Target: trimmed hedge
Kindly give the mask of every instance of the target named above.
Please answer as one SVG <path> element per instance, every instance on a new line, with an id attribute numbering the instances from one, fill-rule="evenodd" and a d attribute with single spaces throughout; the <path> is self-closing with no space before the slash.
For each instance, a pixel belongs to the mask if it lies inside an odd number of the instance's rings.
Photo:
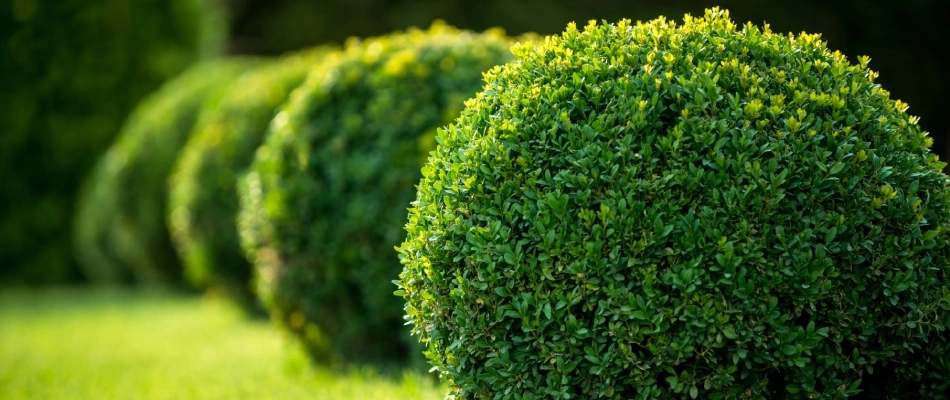
<path id="1" fill-rule="evenodd" d="M 581 31 L 574 26 L 536 46 L 515 47 L 518 61 L 490 71 L 484 89 L 455 122 L 439 132 L 439 147 L 425 167 L 400 253 L 405 269 L 399 281 L 413 330 L 429 346 L 428 357 L 459 398 L 700 398 L 704 399 L 779 398 L 945 398 L 948 391 L 947 347 L 950 199 L 944 165 L 928 149 L 932 141 L 900 102 L 889 98 L 862 56 L 854 66 L 814 35 L 780 35 L 749 24 L 738 28 L 723 10 L 712 9 L 679 25 L 662 18 L 645 23 L 590 24 Z"/>
<path id="2" fill-rule="evenodd" d="M 70 247 L 70 224 L 80 181 L 92 168 L 96 159 L 108 146 L 126 116 L 143 97 L 193 62 L 220 53 L 226 34 L 226 23 L 216 3 L 210 0 L 145 0 L 127 1 L 105 0 L 5 1 L 0 8 L 0 110 L 0 180 L 3 184 L 0 206 L 0 278 L 3 283 L 46 283 L 78 280 L 80 275 Z"/>
<path id="3" fill-rule="evenodd" d="M 236 227 L 236 217 L 239 205 L 237 198 L 237 175 L 247 168 L 253 159 L 254 151 L 261 144 L 270 121 L 293 89 L 300 85 L 329 49 L 319 48 L 284 57 L 248 73 L 228 85 L 219 102 L 201 113 L 197 127 L 183 149 L 174 167 L 170 181 L 167 222 L 184 267 L 185 280 L 197 287 L 220 289 L 246 306 L 253 307 L 255 303 L 250 287 L 251 267 L 241 248 Z"/>
<path id="4" fill-rule="evenodd" d="M 80 199 L 75 227 L 75 247 L 85 274 L 93 282 L 130 281 L 172 283 L 181 281 L 181 267 L 171 243 L 165 221 L 167 182 L 172 166 L 195 124 L 201 107 L 215 107 L 218 93 L 233 80 L 257 62 L 246 59 L 229 59 L 203 63 L 189 69 L 143 101 L 127 121 L 117 141 L 102 158 L 86 184 Z"/>
<path id="5" fill-rule="evenodd" d="M 497 31 L 476 34 L 437 24 L 426 30 L 413 29 L 382 37 L 348 42 L 343 50 L 329 56 L 281 110 L 240 188 L 242 199 L 239 233 L 258 270 L 259 292 L 275 317 L 301 338 L 315 359 L 326 362 L 341 360 L 356 362 L 404 362 L 413 356 L 400 304 L 391 295 L 401 266 L 391 249 L 401 240 L 401 223 L 426 153 L 434 147 L 434 129 L 452 119 L 480 86 L 482 72 L 511 58 L 509 39 Z"/>

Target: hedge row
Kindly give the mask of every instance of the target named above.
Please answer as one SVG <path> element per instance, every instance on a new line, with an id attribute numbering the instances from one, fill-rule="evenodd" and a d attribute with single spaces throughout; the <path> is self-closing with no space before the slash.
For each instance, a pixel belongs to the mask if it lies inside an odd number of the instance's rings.
<path id="1" fill-rule="evenodd" d="M 413 29 L 383 37 L 350 41 L 341 49 L 322 48 L 273 60 L 228 60 L 201 64 L 165 85 L 136 109 L 113 147 L 107 152 L 86 184 L 77 216 L 76 248 L 88 277 L 96 282 L 178 282 L 183 279 L 193 286 L 223 291 L 253 309 L 255 302 L 250 286 L 252 279 L 276 320 L 303 339 L 315 359 L 327 361 L 404 363 L 412 359 L 421 360 L 421 350 L 404 327 L 402 305 L 392 294 L 401 267 L 392 249 L 401 239 L 401 223 L 427 153 L 435 148 L 434 130 L 452 119 L 481 85 L 482 72 L 511 59 L 511 40 L 496 30 L 477 35 L 438 23 L 428 30 Z M 250 166 L 250 173 L 243 181 L 240 231 L 249 259 L 238 243 L 236 216 L 238 211 L 237 182 Z"/>
<path id="2" fill-rule="evenodd" d="M 714 9 L 678 24 L 663 18 L 645 23 L 570 25 L 563 34 L 509 48 L 512 40 L 497 31 L 476 34 L 441 25 L 348 42 L 341 50 L 320 49 L 274 61 L 231 60 L 199 66 L 168 85 L 139 107 L 87 186 L 76 237 L 91 275 L 106 280 L 180 280 L 172 236 L 192 284 L 224 289 L 250 306 L 249 280 L 275 319 L 304 342 L 314 359 L 324 362 L 414 362 L 422 350 L 458 398 L 528 399 L 533 398 L 947 398 L 950 382 L 945 331 L 950 323 L 950 182 L 915 119 L 877 83 L 863 56 L 854 66 L 814 35 L 781 35 L 753 25 L 736 26 L 725 11 Z M 392 296 L 394 279 L 406 307 Z M 402 326 L 409 320 L 415 339 Z"/>
<path id="3" fill-rule="evenodd" d="M 165 221 L 167 182 L 172 166 L 193 128 L 202 107 L 214 107 L 227 84 L 259 62 L 251 60 L 230 59 L 199 64 L 165 85 L 139 105 L 127 121 L 115 143 L 101 159 L 86 184 L 78 205 L 75 237 L 77 253 L 86 276 L 95 282 L 126 282 L 131 280 L 152 283 L 172 283 L 181 281 L 181 266 L 172 247 Z"/>

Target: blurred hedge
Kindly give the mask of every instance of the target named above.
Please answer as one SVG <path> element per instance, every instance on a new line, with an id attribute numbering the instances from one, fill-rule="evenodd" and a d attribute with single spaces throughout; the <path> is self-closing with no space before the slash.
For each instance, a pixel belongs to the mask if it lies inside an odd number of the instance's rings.
<path id="1" fill-rule="evenodd" d="M 248 59 L 226 59 L 198 64 L 166 84 L 140 104 L 129 118 L 116 142 L 102 158 L 86 184 L 77 208 L 76 249 L 86 276 L 95 282 L 119 282 L 132 280 L 151 283 L 175 283 L 181 281 L 181 266 L 171 243 L 165 220 L 168 180 L 173 165 L 194 128 L 200 111 L 205 107 L 216 107 L 226 85 L 258 62 Z"/>
<path id="2" fill-rule="evenodd" d="M 241 206 L 238 231 L 256 267 L 258 292 L 274 317 L 300 338 L 316 360 L 328 361 L 412 363 L 422 353 L 404 327 L 403 303 L 392 295 L 401 266 L 393 249 L 402 238 L 407 205 L 412 201 L 422 164 L 435 145 L 435 130 L 458 116 L 465 100 L 473 97 L 482 84 L 482 73 L 514 58 L 508 50 L 512 41 L 495 29 L 481 34 L 458 30 L 440 23 L 427 30 L 413 29 L 347 43 L 343 50 L 330 55 L 291 96 L 271 125 L 271 131 L 257 151 L 249 172 L 240 184 Z"/>
<path id="3" fill-rule="evenodd" d="M 81 181 L 98 155 L 110 142 L 126 115 L 143 96 L 194 61 L 218 53 L 225 37 L 225 22 L 220 9 L 210 0 L 15 0 L 0 4 L 0 183 L 0 280 L 4 283 L 38 283 L 79 279 L 70 251 L 69 228 L 75 194 Z"/>
<path id="4" fill-rule="evenodd" d="M 238 174 L 242 173 L 251 163 L 255 151 L 260 144 L 277 109 L 331 48 L 321 47 L 289 55 L 256 68 L 228 84 L 219 102 L 202 111 L 194 131 L 176 161 L 169 183 L 168 214 L 168 225 L 183 264 L 185 280 L 197 287 L 219 289 L 247 307 L 255 307 L 254 297 L 250 291 L 251 268 L 241 248 L 235 223 L 238 206 L 236 183 Z"/>

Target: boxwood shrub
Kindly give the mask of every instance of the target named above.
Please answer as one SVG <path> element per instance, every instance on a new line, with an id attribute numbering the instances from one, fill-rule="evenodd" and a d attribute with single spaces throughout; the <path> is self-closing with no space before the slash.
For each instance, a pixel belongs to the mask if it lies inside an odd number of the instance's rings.
<path id="1" fill-rule="evenodd" d="M 215 288 L 223 291 L 246 306 L 253 307 L 255 303 L 250 288 L 251 268 L 240 246 L 235 222 L 238 206 L 236 183 L 237 175 L 248 167 L 277 109 L 286 99 L 291 91 L 302 83 L 329 48 L 320 48 L 290 55 L 255 69 L 229 84 L 218 102 L 202 111 L 195 129 L 176 162 L 170 181 L 168 207 L 168 224 L 175 244 L 183 263 L 185 279 L 194 286 Z"/>
<path id="2" fill-rule="evenodd" d="M 497 31 L 475 34 L 437 23 L 427 30 L 413 29 L 387 36 L 347 42 L 343 50 L 328 56 L 280 111 L 241 186 L 242 205 L 239 233 L 258 269 L 258 290 L 274 317 L 300 337 L 315 359 L 324 362 L 400 362 L 408 360 L 408 329 L 404 329 L 402 306 L 392 294 L 401 267 L 392 249 L 401 239 L 406 204 L 411 200 L 425 154 L 434 148 L 434 132 L 460 111 L 464 100 L 473 96 L 480 86 L 482 72 L 511 58 L 509 39 Z"/>
<path id="3" fill-rule="evenodd" d="M 863 56 L 852 66 L 841 53 L 830 51 L 816 34 L 784 35 L 750 24 L 738 28 L 721 9 L 678 24 L 662 18 L 644 23 L 591 23 L 581 30 L 573 26 L 540 44 L 514 47 L 517 61 L 489 72 L 483 90 L 454 123 L 438 132 L 439 146 L 424 168 L 407 227 L 408 238 L 398 249 L 405 268 L 398 282 L 414 332 L 428 345 L 428 359 L 451 384 L 454 398 L 504 399 L 791 398 L 945 398 L 948 383 L 945 330 L 948 320 L 948 244 L 950 200 L 944 166 L 928 149 L 932 142 L 901 101 L 890 99 Z"/>
<path id="4" fill-rule="evenodd" d="M 167 194 L 167 181 L 173 164 L 194 126 L 200 109 L 213 101 L 221 88 L 258 61 L 248 59 L 229 59 L 202 63 L 188 70 L 163 86 L 140 104 L 126 122 L 116 142 L 101 159 L 86 183 L 78 205 L 75 227 L 75 247 L 84 272 L 92 282 L 131 281 L 172 283 L 181 281 L 181 267 L 170 241 L 164 218 Z"/>
<path id="5" fill-rule="evenodd" d="M 0 8 L 0 111 L 0 180 L 3 186 L 0 204 L 0 279 L 4 284 L 77 281 L 80 274 L 72 253 L 69 229 L 80 183 L 118 132 L 124 119 L 140 100 L 193 62 L 216 55 L 223 48 L 227 28 L 217 0 L 91 0 L 21 1 L 4 1 Z"/>

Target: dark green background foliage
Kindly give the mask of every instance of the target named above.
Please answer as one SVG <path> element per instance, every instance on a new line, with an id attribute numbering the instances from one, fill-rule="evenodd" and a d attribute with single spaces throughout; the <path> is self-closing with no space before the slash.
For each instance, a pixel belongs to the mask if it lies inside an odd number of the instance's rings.
<path id="1" fill-rule="evenodd" d="M 13 0 L 0 3 L 0 166 L 0 279 L 5 283 L 35 283 L 76 279 L 78 274 L 72 258 L 68 236 L 75 195 L 80 182 L 117 132 L 122 121 L 139 100 L 167 78 L 179 72 L 195 60 L 218 52 L 225 38 L 225 26 L 219 10 L 206 0 L 59 0 L 55 1 Z"/>
<path id="2" fill-rule="evenodd" d="M 938 358 L 946 352 L 948 245 L 950 199 L 942 164 L 928 149 L 932 142 L 905 111 L 906 104 L 889 99 L 863 58 L 856 66 L 812 35 L 777 35 L 753 24 L 738 28 L 716 8 L 676 26 L 661 19 L 644 24 L 589 25 L 580 32 L 573 27 L 540 45 L 515 48 L 518 61 L 490 72 L 484 91 L 470 103 L 455 124 L 438 133 L 439 147 L 425 167 L 400 253 L 406 268 L 399 281 L 415 331 L 429 343 L 428 356 L 463 398 L 757 398 L 838 398 L 864 391 L 866 398 L 944 398 L 950 378 Z"/>
<path id="3" fill-rule="evenodd" d="M 165 219 L 168 180 L 173 164 L 194 126 L 201 108 L 214 100 L 224 86 L 256 62 L 248 59 L 228 59 L 220 61 L 206 62 L 191 68 L 150 96 L 138 106 L 123 128 L 116 142 L 100 161 L 86 185 L 78 206 L 75 237 L 76 249 L 87 277 L 92 281 L 107 282 L 134 280 L 146 282 L 178 282 L 181 278 L 181 268 L 170 241 Z"/>
<path id="4" fill-rule="evenodd" d="M 497 31 L 476 35 L 439 24 L 426 31 L 415 29 L 378 38 L 349 42 L 341 53 L 329 56 L 283 108 L 260 150 L 242 187 L 241 236 L 259 267 L 259 292 L 279 319 L 304 339 L 315 358 L 340 357 L 348 361 L 406 360 L 408 344 L 416 342 L 403 327 L 402 305 L 391 296 L 400 266 L 392 248 L 402 240 L 406 206 L 412 199 L 426 153 L 434 147 L 434 129 L 452 119 L 461 110 L 463 101 L 474 95 L 481 85 L 482 72 L 511 58 L 509 40 Z M 333 348 L 324 347 L 328 338 Z"/>
<path id="5" fill-rule="evenodd" d="M 168 225 L 182 261 L 186 280 L 197 287 L 217 287 L 246 304 L 253 304 L 253 297 L 250 291 L 251 268 L 242 251 L 235 224 L 238 208 L 236 176 L 249 166 L 278 107 L 285 101 L 292 90 L 301 83 L 330 48 L 319 48 L 290 55 L 254 69 L 228 85 L 218 102 L 211 104 L 202 111 L 194 132 L 180 154 L 169 183 Z"/>

